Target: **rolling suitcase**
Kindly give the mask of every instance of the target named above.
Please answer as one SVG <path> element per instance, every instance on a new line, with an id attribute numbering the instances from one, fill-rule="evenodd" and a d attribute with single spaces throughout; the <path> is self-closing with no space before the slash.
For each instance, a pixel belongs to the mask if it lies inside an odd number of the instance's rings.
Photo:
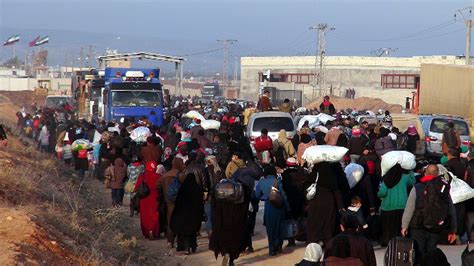
<path id="1" fill-rule="evenodd" d="M 384 262 L 384 266 L 409 266 L 414 265 L 414 257 L 415 253 L 414 248 L 414 241 L 410 239 L 401 237 L 396 237 L 389 241 L 385 255 Z"/>

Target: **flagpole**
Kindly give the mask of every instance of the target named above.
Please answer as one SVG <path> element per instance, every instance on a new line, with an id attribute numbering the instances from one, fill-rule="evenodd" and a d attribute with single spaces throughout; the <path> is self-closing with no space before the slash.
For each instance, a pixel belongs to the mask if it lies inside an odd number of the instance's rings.
<path id="1" fill-rule="evenodd" d="M 12 44 L 13 56 L 12 58 L 15 58 L 16 56 L 16 51 L 15 44 Z"/>

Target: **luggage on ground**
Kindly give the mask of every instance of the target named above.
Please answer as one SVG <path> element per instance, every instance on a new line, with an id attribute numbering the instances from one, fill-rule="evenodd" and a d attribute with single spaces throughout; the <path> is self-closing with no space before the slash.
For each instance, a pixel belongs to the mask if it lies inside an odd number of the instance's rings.
<path id="1" fill-rule="evenodd" d="M 401 237 L 394 237 L 388 244 L 384 259 L 384 266 L 410 266 L 414 264 L 414 257 L 415 253 L 414 248 L 414 241 L 410 239 Z"/>

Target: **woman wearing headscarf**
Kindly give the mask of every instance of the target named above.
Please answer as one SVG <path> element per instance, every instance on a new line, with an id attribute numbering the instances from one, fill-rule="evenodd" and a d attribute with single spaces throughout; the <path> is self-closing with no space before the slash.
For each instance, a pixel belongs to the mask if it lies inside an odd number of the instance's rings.
<path id="1" fill-rule="evenodd" d="M 299 166 L 297 160 L 294 158 L 288 158 L 286 161 L 287 168 L 283 171 L 282 176 L 282 185 L 288 199 L 288 202 L 291 210 L 288 215 L 290 219 L 297 221 L 303 217 L 305 204 L 305 188 L 304 186 L 306 173 L 303 167 Z M 289 239 L 289 246 L 295 246 L 295 239 Z"/>
<path id="2" fill-rule="evenodd" d="M 305 188 L 316 182 L 316 195 L 308 201 L 307 214 L 308 212 L 307 225 L 307 241 L 315 243 L 324 243 L 329 240 L 334 236 L 336 225 L 336 218 L 337 212 L 346 206 L 343 201 L 343 195 L 345 191 L 348 191 L 348 183 L 340 163 L 321 162 L 315 165 L 314 166 L 311 173 L 306 176 Z"/>
<path id="3" fill-rule="evenodd" d="M 236 170 L 230 178 L 230 179 L 241 184 L 243 191 L 243 202 L 239 203 L 226 202 L 215 199 L 214 188 L 211 193 L 212 205 L 212 232 L 209 244 L 209 249 L 213 251 L 216 257 L 220 254 L 224 257 L 223 264 L 229 262 L 229 265 L 233 265 L 234 260 L 238 258 L 241 253 L 248 247 L 252 250 L 250 229 L 248 226 L 248 213 L 251 196 L 255 182 L 254 172 L 251 168 L 244 167 Z M 226 178 L 221 174 L 222 178 Z"/>
<path id="4" fill-rule="evenodd" d="M 296 152 L 291 141 L 287 138 L 287 134 L 285 129 L 281 129 L 279 133 L 278 137 L 273 143 L 273 151 L 277 158 L 277 165 L 279 165 L 283 169 L 285 165 L 285 161 L 287 158 L 295 156 Z M 283 158 L 278 158 L 278 149 L 282 147 L 283 154 Z"/>
<path id="5" fill-rule="evenodd" d="M 171 231 L 171 216 L 173 212 L 174 208 L 174 202 L 170 201 L 167 196 L 168 190 L 172 181 L 176 177 L 182 172 L 184 171 L 184 164 L 182 159 L 175 157 L 172 162 L 172 168 L 169 172 L 164 173 L 157 183 L 157 187 L 160 197 L 160 203 L 165 204 L 167 223 L 166 235 L 168 243 L 168 247 L 170 248 L 174 247 L 175 234 Z"/>
<path id="6" fill-rule="evenodd" d="M 267 165 L 264 170 L 264 178 L 259 180 L 255 189 L 255 196 L 262 201 L 265 201 L 264 216 L 264 225 L 266 229 L 268 240 L 269 252 L 270 256 L 274 256 L 278 253 L 282 252 L 283 239 L 281 237 L 281 225 L 285 217 L 285 209 L 288 209 L 288 205 L 285 193 L 282 187 L 282 183 L 277 179 L 275 166 L 271 165 Z M 275 181 L 283 199 L 284 205 L 281 209 L 274 207 L 269 200 L 271 190 Z"/>
<path id="7" fill-rule="evenodd" d="M 190 172 L 189 173 L 180 175 L 179 180 L 181 184 L 175 203 L 173 212 L 171 216 L 171 228 L 173 233 L 177 235 L 177 251 L 185 251 L 186 255 L 196 252 L 197 244 L 197 233 L 201 225 L 203 213 L 203 188 L 198 184 L 194 173 Z"/>
<path id="8" fill-rule="evenodd" d="M 415 126 L 412 124 L 411 123 L 408 127 L 406 132 L 405 133 L 407 137 L 406 150 L 414 154 L 416 153 L 418 141 L 420 140 L 420 137 Z"/>
<path id="9" fill-rule="evenodd" d="M 205 202 L 205 206 L 204 206 L 207 219 L 206 222 L 206 229 L 209 236 L 212 234 L 212 209 L 214 189 L 215 187 L 221 180 L 226 178 L 224 173 L 220 167 L 215 156 L 210 155 L 205 158 L 205 161 L 207 166 L 206 171 L 207 169 L 207 178 L 209 179 L 207 183 L 210 196 L 208 196 Z"/>
<path id="10" fill-rule="evenodd" d="M 244 137 L 244 132 L 242 127 L 238 125 L 233 125 L 231 128 L 230 141 L 229 139 L 228 146 L 229 154 L 233 154 L 237 152 L 241 154 L 245 154 L 250 158 L 254 158 L 254 157 L 248 138 Z"/>
<path id="11" fill-rule="evenodd" d="M 323 253 L 322 249 L 320 245 L 316 243 L 311 243 L 309 244 L 308 244 L 305 250 L 304 256 L 302 261 L 296 264 L 296 266 L 315 266 L 319 265 L 319 261 L 321 260 Z"/>
<path id="12" fill-rule="evenodd" d="M 408 197 L 408 187 L 415 185 L 415 177 L 412 171 L 408 172 L 404 171 L 399 164 L 397 164 L 389 170 L 383 177 L 383 181 L 380 185 L 377 195 L 381 200 L 381 205 L 380 207 L 381 211 L 382 235 L 380 241 L 381 246 L 386 246 L 393 237 L 400 236 L 401 221 Z"/>
<path id="13" fill-rule="evenodd" d="M 305 150 L 310 147 L 314 145 L 313 141 L 311 139 L 310 135 L 306 134 L 302 134 L 304 135 L 301 135 L 301 142 L 298 146 L 297 157 L 297 159 L 300 165 L 302 165 L 304 164 L 304 160 L 302 158 L 303 155 Z"/>
<path id="14" fill-rule="evenodd" d="M 160 233 L 159 226 L 158 200 L 159 194 L 156 185 L 160 178 L 160 175 L 156 173 L 157 163 L 154 161 L 149 161 L 145 167 L 145 172 L 139 176 L 135 188 L 136 192 L 143 181 L 149 189 L 149 195 L 146 197 L 139 200 L 140 220 L 141 228 L 143 236 L 151 240 L 158 238 Z"/>

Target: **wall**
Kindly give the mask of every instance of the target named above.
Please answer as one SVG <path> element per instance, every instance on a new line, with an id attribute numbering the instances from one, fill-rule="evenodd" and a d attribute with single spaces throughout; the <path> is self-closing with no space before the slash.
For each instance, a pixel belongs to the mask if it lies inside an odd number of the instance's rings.
<path id="1" fill-rule="evenodd" d="M 0 77 L 0 90 L 13 91 L 32 90 L 36 87 L 38 87 L 38 79 L 34 78 L 4 78 Z M 51 81 L 51 87 L 52 91 L 59 92 L 69 92 L 71 85 L 71 79 L 63 78 L 54 78 L 50 79 L 47 79 Z"/>
<path id="2" fill-rule="evenodd" d="M 464 64 L 464 60 L 453 56 L 423 56 L 402 58 L 384 57 L 362 57 L 340 56 L 329 56 L 325 58 L 325 72 L 326 88 L 320 94 L 329 94 L 329 88 L 331 84 L 335 91 L 342 91 L 348 88 L 355 88 L 358 92 L 356 97 L 376 97 L 393 104 L 405 104 L 405 97 L 410 97 L 413 90 L 407 89 L 381 89 L 380 80 L 382 74 L 398 73 L 399 74 L 415 74 L 419 73 L 420 66 L 424 63 L 455 64 Z M 303 57 L 241 57 L 241 78 L 240 97 L 249 100 L 257 100 L 260 84 L 259 79 L 259 74 L 269 70 L 274 73 L 312 74 L 309 84 L 295 84 L 295 90 L 302 90 L 305 96 L 306 103 L 312 100 L 314 79 L 314 72 L 315 56 L 307 56 Z M 267 86 L 272 86 L 283 89 L 293 89 L 292 83 L 273 83 L 269 82 Z"/>
<path id="3" fill-rule="evenodd" d="M 449 114 L 464 117 L 474 123 L 474 112 L 473 108 L 474 104 L 474 66 L 437 65 L 433 64 L 423 64 L 421 67 L 421 77 L 419 107 L 419 113 L 428 113 Z"/>

